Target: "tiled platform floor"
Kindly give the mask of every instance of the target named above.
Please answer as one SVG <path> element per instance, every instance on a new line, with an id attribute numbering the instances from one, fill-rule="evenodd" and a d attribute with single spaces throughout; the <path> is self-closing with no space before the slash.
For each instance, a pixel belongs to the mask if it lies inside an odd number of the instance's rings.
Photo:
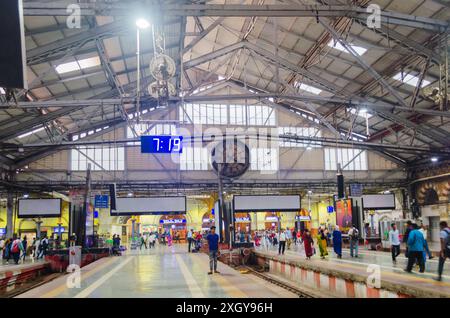
<path id="1" fill-rule="evenodd" d="M 69 274 L 22 294 L 17 297 L 75 297 L 80 298 L 89 297 L 93 298 L 114 297 L 139 298 L 148 297 L 167 298 L 214 297 L 218 298 L 241 297 L 258 297 L 263 298 L 286 297 L 296 297 L 296 295 L 250 274 L 243 274 L 219 262 L 218 269 L 222 274 L 207 275 L 209 268 L 209 260 L 206 254 L 199 254 L 187 253 L 187 249 L 185 244 L 171 246 L 158 246 L 154 249 L 138 251 L 130 251 L 121 257 L 109 257 L 88 265 L 81 270 L 81 281 L 80 288 L 68 288 L 66 284 Z"/>

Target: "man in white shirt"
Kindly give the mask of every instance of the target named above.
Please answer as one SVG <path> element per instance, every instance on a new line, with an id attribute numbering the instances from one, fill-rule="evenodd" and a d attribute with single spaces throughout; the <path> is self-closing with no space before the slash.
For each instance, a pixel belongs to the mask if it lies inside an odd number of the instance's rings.
<path id="1" fill-rule="evenodd" d="M 282 254 L 284 255 L 286 242 L 286 235 L 285 231 L 281 230 L 280 234 L 279 235 L 279 248 L 278 252 L 279 255 Z"/>
<path id="2" fill-rule="evenodd" d="M 189 230 L 191 231 L 188 231 L 187 235 L 188 245 L 188 252 L 191 252 L 191 246 L 193 238 L 193 229 Z"/>
<path id="3" fill-rule="evenodd" d="M 395 223 L 392 223 L 391 226 L 392 229 L 389 232 L 389 239 L 391 246 L 392 260 L 395 265 L 396 263 L 396 258 L 400 253 L 400 245 L 399 232 L 397 228 L 396 227 Z"/>
<path id="4" fill-rule="evenodd" d="M 427 226 L 426 226 L 422 224 L 420 230 L 419 228 L 419 232 L 421 232 L 424 238 L 425 242 L 425 249 L 427 254 L 429 258 L 430 259 L 434 258 L 433 257 L 429 249 L 429 247 L 427 241 Z"/>

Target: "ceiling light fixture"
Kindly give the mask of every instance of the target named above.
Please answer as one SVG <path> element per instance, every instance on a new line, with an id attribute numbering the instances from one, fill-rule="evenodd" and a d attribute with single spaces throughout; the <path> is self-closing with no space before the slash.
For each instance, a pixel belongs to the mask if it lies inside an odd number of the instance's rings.
<path id="1" fill-rule="evenodd" d="M 145 29 L 149 27 L 150 25 L 150 23 L 145 19 L 141 18 L 137 20 L 136 21 L 136 26 L 140 29 Z"/>

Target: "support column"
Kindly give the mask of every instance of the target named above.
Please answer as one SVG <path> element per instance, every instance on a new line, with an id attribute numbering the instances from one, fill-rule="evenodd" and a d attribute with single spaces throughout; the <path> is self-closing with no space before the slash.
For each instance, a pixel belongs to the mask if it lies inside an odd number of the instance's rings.
<path id="1" fill-rule="evenodd" d="M 35 221 L 36 225 L 36 234 L 37 238 L 41 238 L 41 226 L 42 222 L 40 219 L 37 221 Z"/>
<path id="2" fill-rule="evenodd" d="M 133 242 L 133 240 L 135 236 L 135 231 L 136 219 L 132 219 L 131 222 L 132 220 L 131 233 L 131 239 Z"/>
<path id="3" fill-rule="evenodd" d="M 8 190 L 7 197 L 7 206 L 6 204 L 7 210 L 7 234 L 6 232 L 7 238 L 11 238 L 12 237 L 14 232 L 13 225 L 13 216 L 14 218 L 13 211 L 13 192 L 9 191 Z"/>

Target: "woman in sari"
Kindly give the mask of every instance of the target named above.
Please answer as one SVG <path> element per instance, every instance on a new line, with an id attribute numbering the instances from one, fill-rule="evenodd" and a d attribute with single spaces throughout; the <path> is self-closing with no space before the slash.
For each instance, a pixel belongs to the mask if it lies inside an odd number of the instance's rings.
<path id="1" fill-rule="evenodd" d="M 327 248 L 327 238 L 324 232 L 324 229 L 321 227 L 318 232 L 317 239 L 318 244 L 321 258 L 324 259 L 328 255 Z"/>
<path id="2" fill-rule="evenodd" d="M 308 229 L 307 228 L 304 232 L 303 236 L 302 238 L 305 250 L 305 254 L 308 260 L 314 254 L 313 249 L 314 249 L 313 244 L 314 246 L 314 242 Z"/>
<path id="3" fill-rule="evenodd" d="M 342 234 L 340 231 L 338 226 L 336 225 L 332 235 L 333 239 L 333 248 L 335 253 L 337 254 L 338 258 L 342 258 Z"/>

